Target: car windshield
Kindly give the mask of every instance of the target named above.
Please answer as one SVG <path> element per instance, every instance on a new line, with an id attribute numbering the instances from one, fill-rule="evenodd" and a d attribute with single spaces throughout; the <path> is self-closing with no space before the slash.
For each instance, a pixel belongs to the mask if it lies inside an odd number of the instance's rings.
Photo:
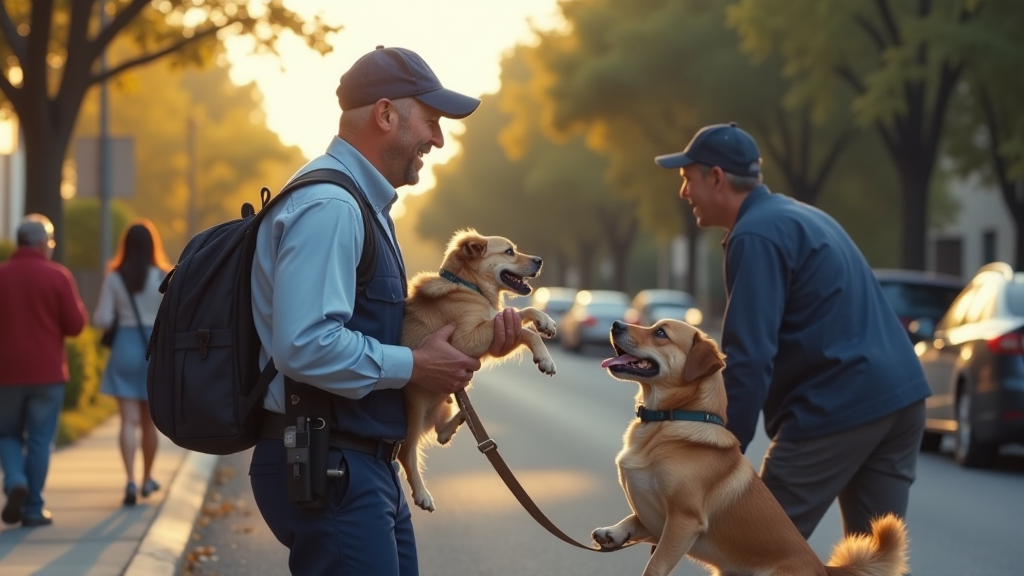
<path id="1" fill-rule="evenodd" d="M 1007 307 L 1010 313 L 1017 316 L 1024 316 L 1024 282 L 1016 281 L 1007 285 L 1006 295 Z"/>
<path id="2" fill-rule="evenodd" d="M 960 292 L 959 288 L 922 284 L 886 282 L 881 284 L 886 297 L 896 314 L 902 319 L 912 320 L 918 318 L 925 317 L 935 320 L 939 319 Z"/>
<path id="3" fill-rule="evenodd" d="M 685 320 L 686 313 L 690 308 L 686 306 L 672 305 L 661 304 L 663 305 L 651 306 L 649 314 L 652 321 L 667 319 Z"/>
<path id="4" fill-rule="evenodd" d="M 689 294 L 685 292 L 669 291 L 660 291 L 651 293 L 647 304 L 651 306 L 670 305 L 676 305 L 689 307 L 693 307 L 694 303 L 693 297 Z"/>
<path id="5" fill-rule="evenodd" d="M 569 310 L 573 304 L 573 300 L 561 300 L 552 298 L 545 302 L 542 306 L 544 310 L 551 311 L 559 313 L 563 313 Z"/>
<path id="6" fill-rule="evenodd" d="M 586 306 L 587 311 L 590 315 L 600 317 L 608 317 L 621 318 L 628 309 L 628 306 L 619 303 L 601 302 L 592 302 Z"/>

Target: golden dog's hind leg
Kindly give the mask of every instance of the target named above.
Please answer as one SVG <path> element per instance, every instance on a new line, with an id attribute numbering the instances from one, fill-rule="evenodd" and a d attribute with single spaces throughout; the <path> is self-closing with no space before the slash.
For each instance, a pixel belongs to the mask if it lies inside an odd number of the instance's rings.
<path id="1" fill-rule="evenodd" d="M 674 515 L 669 510 L 669 515 L 666 519 L 664 530 L 644 571 L 642 576 L 668 576 L 690 550 L 702 531 L 697 522 L 678 513 Z"/>
<path id="2" fill-rule="evenodd" d="M 410 486 L 413 500 L 421 509 L 433 512 L 435 508 L 433 499 L 426 487 L 422 475 L 421 464 L 422 436 L 424 432 L 424 414 L 410 409 L 407 414 L 409 435 L 399 448 L 398 459 L 404 471 Z"/>
<path id="3" fill-rule="evenodd" d="M 442 445 L 446 445 L 454 435 L 457 430 L 466 420 L 464 415 L 461 410 L 443 422 L 439 420 L 438 424 L 435 428 L 438 443 Z"/>

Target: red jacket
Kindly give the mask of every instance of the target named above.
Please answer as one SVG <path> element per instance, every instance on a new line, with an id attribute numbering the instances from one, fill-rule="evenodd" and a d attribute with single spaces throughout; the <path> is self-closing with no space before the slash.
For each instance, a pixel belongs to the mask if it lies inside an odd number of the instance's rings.
<path id="1" fill-rule="evenodd" d="M 73 276 L 67 268 L 51 261 L 34 248 L 21 247 L 8 260 L 0 265 L 0 385 L 47 384 L 67 382 L 69 374 L 64 344 L 65 337 L 79 335 L 87 320 L 87 313 L 79 295 Z"/>

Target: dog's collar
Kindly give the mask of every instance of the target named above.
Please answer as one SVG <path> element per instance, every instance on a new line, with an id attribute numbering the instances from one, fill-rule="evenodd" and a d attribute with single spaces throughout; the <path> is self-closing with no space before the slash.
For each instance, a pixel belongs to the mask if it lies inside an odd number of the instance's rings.
<path id="1" fill-rule="evenodd" d="M 444 269 L 441 269 L 439 274 L 441 278 L 445 279 L 453 283 L 467 287 L 476 292 L 482 294 L 480 288 L 476 285 L 460 278 L 452 273 Z"/>
<path id="2" fill-rule="evenodd" d="M 685 421 L 708 422 L 725 427 L 725 422 L 720 416 L 706 412 L 674 410 L 654 410 L 646 409 L 643 405 L 639 405 L 636 412 L 637 417 L 643 422 L 662 421 Z"/>

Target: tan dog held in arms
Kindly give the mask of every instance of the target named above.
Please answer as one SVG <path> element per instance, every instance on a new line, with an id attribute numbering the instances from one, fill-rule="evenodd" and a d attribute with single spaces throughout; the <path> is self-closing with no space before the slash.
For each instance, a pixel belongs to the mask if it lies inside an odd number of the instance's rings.
<path id="1" fill-rule="evenodd" d="M 493 319 L 503 308 L 503 292 L 510 291 L 520 295 L 528 295 L 533 291 L 525 279 L 537 277 L 542 266 L 541 258 L 520 253 L 512 242 L 502 237 L 483 237 L 473 229 L 456 232 L 448 246 L 441 267 L 442 273 L 454 275 L 455 280 L 445 279 L 438 273 L 420 273 L 410 281 L 410 294 L 406 301 L 401 345 L 413 348 L 419 346 L 428 336 L 449 323 L 456 323 L 450 342 L 454 347 L 486 364 L 497 360 L 486 355 L 493 340 Z M 451 395 L 437 393 L 410 382 L 404 388 L 409 433 L 399 452 L 398 458 L 410 484 L 414 501 L 422 510 L 435 510 L 433 499 L 423 482 L 422 471 L 424 442 L 447 443 L 465 419 L 461 412 L 455 414 Z M 504 358 L 514 357 L 526 346 L 542 373 L 555 375 L 555 365 L 541 337 L 553 337 L 556 323 L 548 316 L 532 307 L 518 310 L 524 324 L 518 349 Z"/>
<path id="2" fill-rule="evenodd" d="M 724 422 L 727 402 L 723 378 L 724 358 L 714 341 L 691 325 L 669 319 L 649 328 L 614 322 L 610 336 L 617 356 L 601 363 L 615 379 L 636 382 L 641 387 L 636 399 L 651 410 L 676 411 L 674 421 L 633 421 L 624 435 L 624 446 L 616 458 L 620 481 L 633 513 L 614 526 L 593 530 L 592 537 L 602 548 L 615 549 L 632 540 L 657 544 L 643 574 L 647 576 L 667 576 L 686 554 L 721 576 L 897 576 L 908 571 L 906 526 L 900 518 L 891 514 L 874 520 L 871 535 L 848 536 L 835 546 L 828 566 L 823 565 L 740 451 L 737 439 L 726 428 L 711 421 L 690 421 L 679 419 L 715 414 Z"/>

